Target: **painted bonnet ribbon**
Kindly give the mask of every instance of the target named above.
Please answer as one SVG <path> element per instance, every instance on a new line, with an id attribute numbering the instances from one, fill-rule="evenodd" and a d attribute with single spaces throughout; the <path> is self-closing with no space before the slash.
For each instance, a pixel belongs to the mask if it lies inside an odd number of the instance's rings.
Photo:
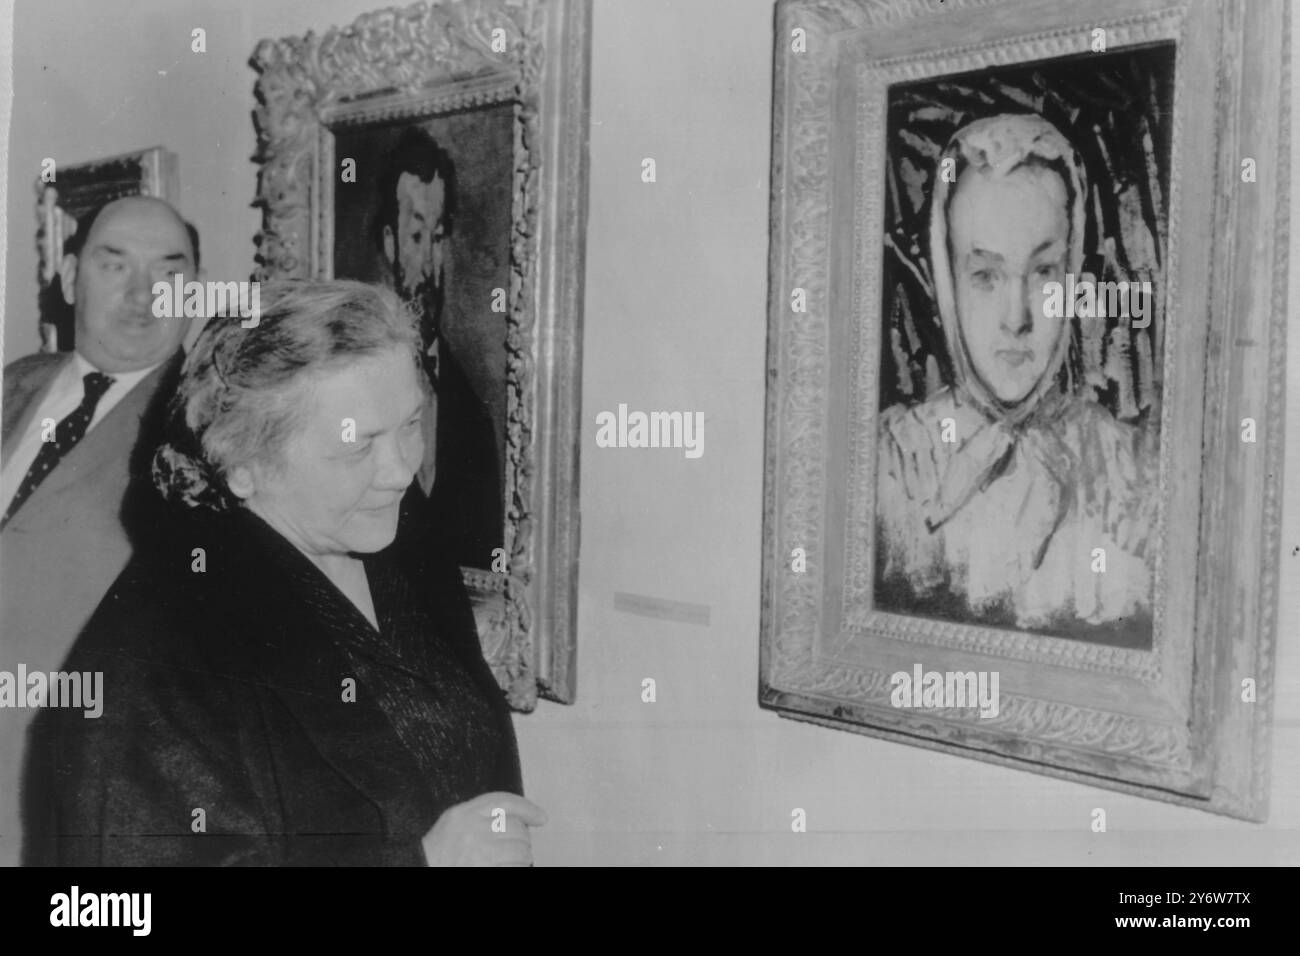
<path id="1" fill-rule="evenodd" d="M 1070 323 L 1063 321 L 1049 362 L 1031 391 L 1014 405 L 1001 401 L 977 374 L 957 313 L 948 231 L 949 207 L 956 188 L 937 174 L 930 219 L 930 251 L 936 299 L 955 374 L 954 390 L 957 404 L 972 413 L 959 421 L 958 442 L 945 469 L 920 505 L 927 525 L 932 533 L 1017 464 L 1031 471 L 1016 531 L 1023 562 L 1037 570 L 1055 533 L 1073 505 L 1077 459 L 1060 437 L 1059 420 L 1068 412 L 1073 396 L 1058 388 L 1058 374 L 1066 361 L 1071 338 Z M 974 121 L 957 132 L 942 153 L 936 169 L 944 169 L 944 159 L 955 159 L 956 181 L 968 166 L 1001 176 L 1036 158 L 1065 176 L 1069 205 L 1069 236 L 1065 269 L 1078 274 L 1082 268 L 1087 184 L 1082 158 L 1055 126 L 1039 116 L 1006 114 Z"/>

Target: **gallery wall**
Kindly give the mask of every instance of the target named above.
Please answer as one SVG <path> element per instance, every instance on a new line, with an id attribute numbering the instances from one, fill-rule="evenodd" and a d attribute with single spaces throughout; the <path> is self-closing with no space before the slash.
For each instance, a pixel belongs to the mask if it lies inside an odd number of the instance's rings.
<path id="1" fill-rule="evenodd" d="M 593 22 L 590 207 L 585 308 L 577 704 L 545 704 L 516 720 L 528 794 L 551 813 L 533 841 L 539 864 L 633 864 L 1262 863 L 1300 860 L 1300 555 L 1300 429 L 1295 428 L 1287 459 L 1271 820 L 1260 826 L 780 718 L 757 707 L 765 323 L 773 28 L 768 0 L 596 0 Z M 19 0 L 15 14 L 12 125 L 9 136 L 4 360 L 36 348 L 35 177 L 45 156 L 71 163 L 162 143 L 180 156 L 181 208 L 202 230 L 207 277 L 240 280 L 252 272 L 255 231 L 251 52 L 257 40 L 347 23 L 378 3 L 343 0 L 244 3 L 184 0 Z M 622 403 L 634 409 L 704 412 L 706 450 L 698 460 L 668 449 L 598 449 L 594 416 Z M 1300 423 L 1300 334 L 1289 345 L 1289 420 Z M 1300 242 L 1292 250 L 1291 301 L 1299 304 Z M 190 53 L 190 29 L 207 29 L 207 54 Z M 1107 810 L 1108 833 L 1091 832 L 1091 810 Z M 794 808 L 807 811 L 808 832 L 790 832 Z M 642 159 L 656 160 L 657 183 L 641 182 Z M 642 680 L 656 680 L 657 700 L 642 702 Z M 662 607 L 663 618 L 621 609 Z"/>

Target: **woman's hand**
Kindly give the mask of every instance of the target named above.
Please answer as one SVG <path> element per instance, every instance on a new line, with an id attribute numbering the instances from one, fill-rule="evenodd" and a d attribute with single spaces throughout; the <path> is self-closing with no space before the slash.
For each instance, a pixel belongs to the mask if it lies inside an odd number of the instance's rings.
<path id="1" fill-rule="evenodd" d="M 491 792 L 453 806 L 445 810 L 421 842 L 429 866 L 528 866 L 532 864 L 531 844 L 529 827 L 543 825 L 547 819 L 546 813 L 531 801 L 510 792 Z"/>

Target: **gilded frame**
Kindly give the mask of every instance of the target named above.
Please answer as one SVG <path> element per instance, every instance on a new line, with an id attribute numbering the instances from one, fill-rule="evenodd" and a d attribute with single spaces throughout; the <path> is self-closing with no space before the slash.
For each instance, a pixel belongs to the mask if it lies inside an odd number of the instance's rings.
<path id="1" fill-rule="evenodd" d="M 1289 178 L 1288 11 L 1278 0 L 1104 0 L 1086 5 L 995 0 L 779 0 L 776 12 L 760 704 L 785 716 L 1256 821 L 1267 817 L 1282 484 Z M 869 396 L 881 346 L 880 245 L 883 185 L 883 108 L 889 84 L 1087 53 L 1096 28 L 1103 28 L 1111 50 L 1172 39 L 1177 49 L 1168 275 L 1170 303 L 1179 303 L 1164 352 L 1167 398 L 1162 415 L 1155 632 L 1151 650 L 1124 649 L 1011 630 L 852 609 L 845 595 L 870 589 L 870 547 L 849 547 L 836 521 L 873 493 L 854 472 L 845 434 L 847 381 Z M 999 670 L 1002 710 L 992 721 L 963 708 L 914 710 L 892 707 L 890 676 L 915 660 L 941 671 Z M 1262 173 L 1250 184 L 1241 178 L 1242 157 L 1254 157 Z M 1241 443 L 1245 418 L 1258 421 L 1258 444 Z M 794 290 L 803 290 L 806 312 L 792 311 Z M 802 569 L 791 558 L 799 547 L 807 557 Z M 858 457 L 874 476 L 874 455 Z"/>
<path id="2" fill-rule="evenodd" d="M 532 711 L 539 696 L 572 703 L 575 690 L 581 320 L 586 212 L 590 0 L 446 0 L 364 13 L 350 26 L 257 44 L 250 62 L 257 72 L 258 206 L 263 210 L 255 277 L 332 275 L 332 199 L 337 175 L 331 125 L 424 117 L 485 104 L 514 103 L 514 184 L 506 342 L 505 572 L 464 567 L 487 659 L 514 709 Z"/>

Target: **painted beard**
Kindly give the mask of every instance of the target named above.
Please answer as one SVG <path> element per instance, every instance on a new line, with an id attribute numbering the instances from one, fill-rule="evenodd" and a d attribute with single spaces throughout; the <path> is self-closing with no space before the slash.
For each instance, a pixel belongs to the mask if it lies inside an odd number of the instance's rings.
<path id="1" fill-rule="evenodd" d="M 440 276 L 428 276 L 422 279 L 412 288 L 408 290 L 404 272 L 399 259 L 393 262 L 392 267 L 395 287 L 398 294 L 408 307 L 414 310 L 420 319 L 420 329 L 424 346 L 427 350 L 440 334 L 441 318 L 444 296 Z"/>

